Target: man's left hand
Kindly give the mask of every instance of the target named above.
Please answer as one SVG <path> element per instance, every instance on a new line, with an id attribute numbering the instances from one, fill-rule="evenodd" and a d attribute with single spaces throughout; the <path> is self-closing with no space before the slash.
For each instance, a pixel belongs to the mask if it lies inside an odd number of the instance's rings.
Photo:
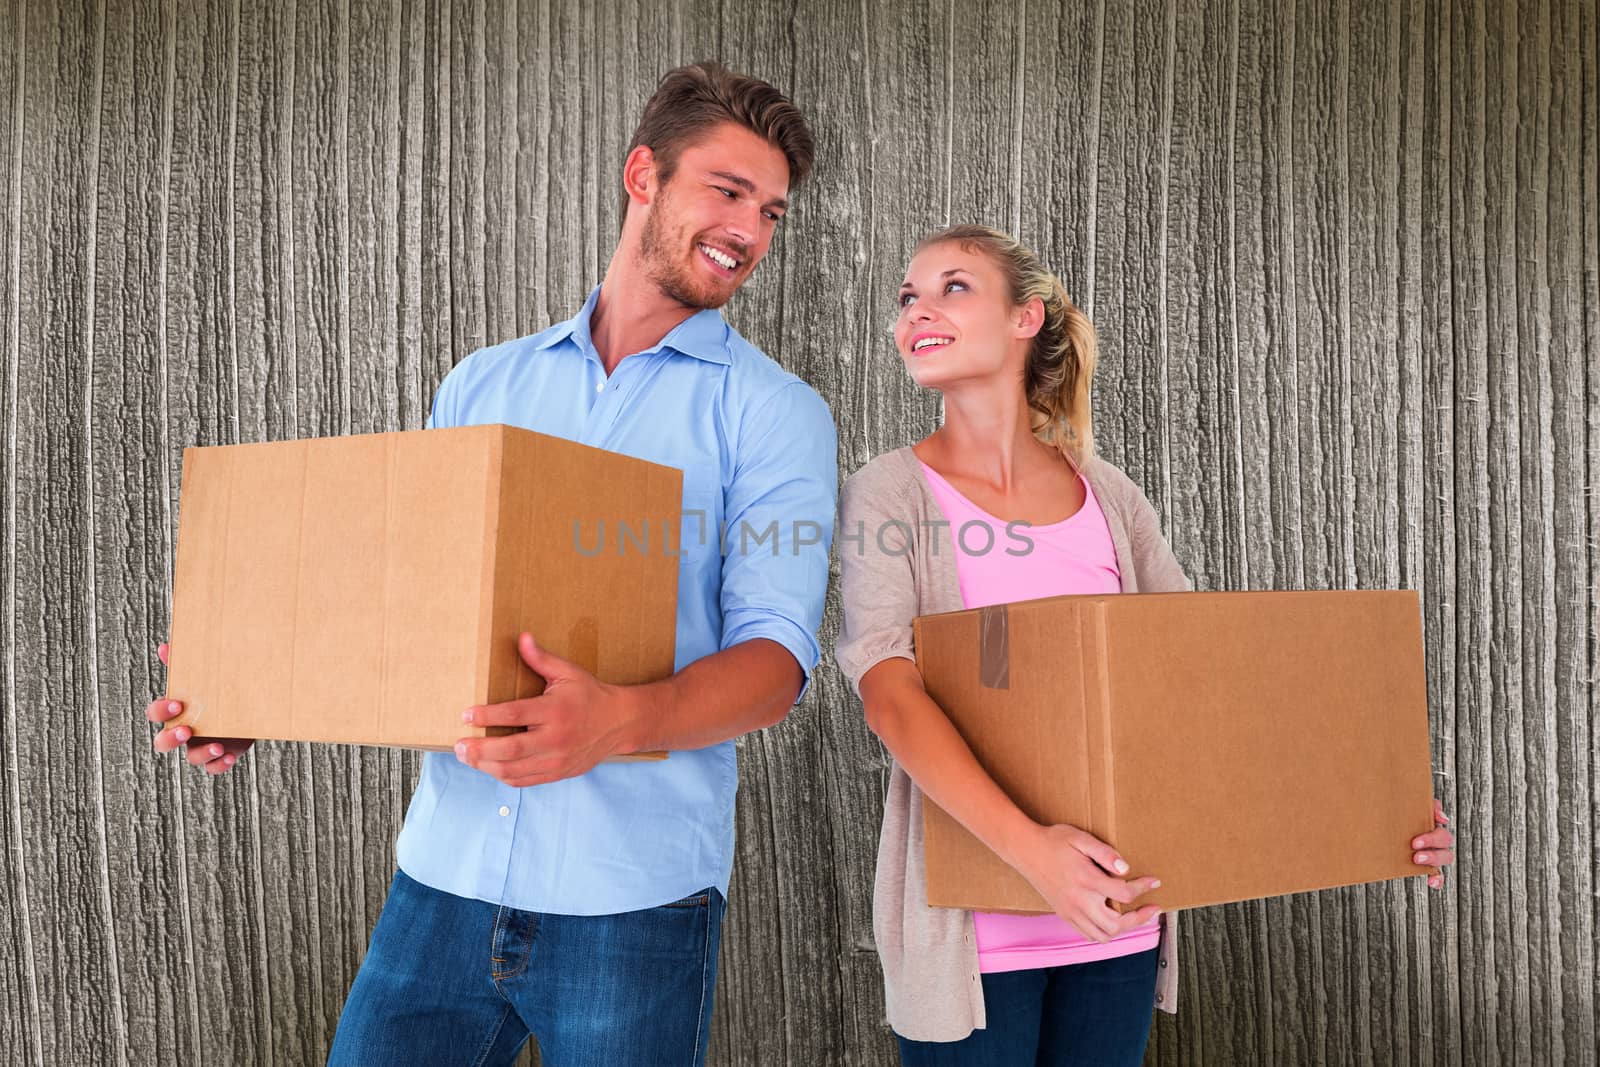
<path id="1" fill-rule="evenodd" d="M 523 726 L 525 731 L 508 735 L 460 739 L 454 748 L 459 760 L 513 787 L 537 785 L 582 775 L 606 758 L 628 751 L 626 739 L 634 719 L 636 701 L 627 687 L 603 683 L 581 667 L 539 648 L 527 632 L 518 638 L 519 653 L 526 664 L 545 679 L 546 687 L 541 696 L 469 708 L 463 714 L 463 721 L 474 726 Z"/>

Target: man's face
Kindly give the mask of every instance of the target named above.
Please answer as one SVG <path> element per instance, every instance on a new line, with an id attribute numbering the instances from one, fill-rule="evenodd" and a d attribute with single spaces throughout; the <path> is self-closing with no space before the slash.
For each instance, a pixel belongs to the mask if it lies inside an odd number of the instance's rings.
<path id="1" fill-rule="evenodd" d="M 724 122 L 682 150 L 671 178 L 658 186 L 644 222 L 640 246 L 646 274 L 671 300 L 695 309 L 722 307 L 768 251 L 777 224 L 786 210 L 789 172 L 784 153 L 756 134 L 736 124 Z"/>

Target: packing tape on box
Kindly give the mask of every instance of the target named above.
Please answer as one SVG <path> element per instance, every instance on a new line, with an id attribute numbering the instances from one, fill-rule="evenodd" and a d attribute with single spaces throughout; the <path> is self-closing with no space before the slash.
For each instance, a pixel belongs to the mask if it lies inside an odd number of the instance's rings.
<path id="1" fill-rule="evenodd" d="M 1009 657 L 1008 610 L 1005 604 L 982 607 L 979 618 L 980 634 L 980 685 L 985 688 L 1004 690 L 1009 688 Z"/>

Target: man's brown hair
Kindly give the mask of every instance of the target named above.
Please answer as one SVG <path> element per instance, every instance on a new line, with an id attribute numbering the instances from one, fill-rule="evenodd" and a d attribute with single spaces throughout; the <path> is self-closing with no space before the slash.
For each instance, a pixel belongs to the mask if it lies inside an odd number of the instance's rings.
<path id="1" fill-rule="evenodd" d="M 669 70 L 647 102 L 627 152 L 642 145 L 652 149 L 661 182 L 671 179 L 682 151 L 710 128 L 730 121 L 755 133 L 783 152 L 788 164 L 790 189 L 800 184 L 810 171 L 815 153 L 814 139 L 803 115 L 787 97 L 765 81 L 731 71 L 717 62 L 704 61 Z M 621 210 L 625 219 L 629 199 L 624 189 Z"/>

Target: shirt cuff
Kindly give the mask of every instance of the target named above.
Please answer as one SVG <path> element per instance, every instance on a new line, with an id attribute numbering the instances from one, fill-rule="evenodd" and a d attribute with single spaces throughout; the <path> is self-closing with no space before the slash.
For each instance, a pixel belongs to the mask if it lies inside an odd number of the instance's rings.
<path id="1" fill-rule="evenodd" d="M 729 626 L 725 618 L 721 648 L 725 650 L 754 639 L 767 639 L 782 645 L 793 657 L 802 670 L 803 678 L 802 686 L 793 703 L 798 704 L 809 689 L 812 675 L 820 657 L 820 650 L 814 638 L 800 626 L 779 617 L 762 613 L 743 621 L 736 620 Z"/>

